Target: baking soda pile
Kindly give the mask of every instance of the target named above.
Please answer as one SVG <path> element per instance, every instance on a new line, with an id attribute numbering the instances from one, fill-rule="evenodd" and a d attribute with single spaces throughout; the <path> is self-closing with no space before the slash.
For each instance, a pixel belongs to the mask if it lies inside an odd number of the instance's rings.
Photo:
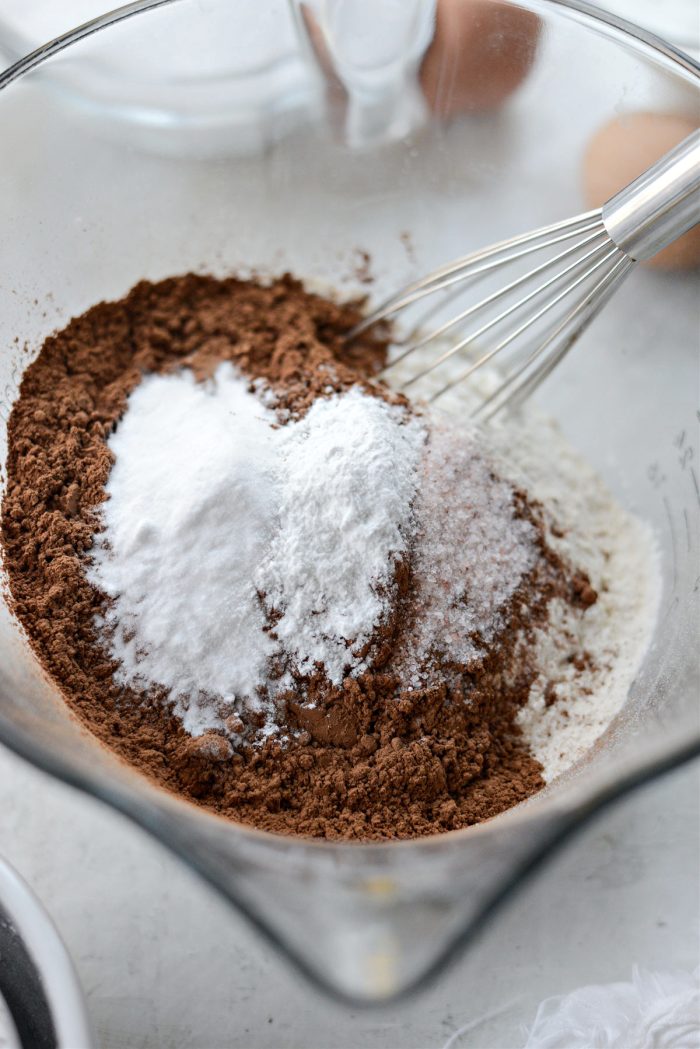
<path id="1" fill-rule="evenodd" d="M 119 683 L 143 689 L 156 685 L 168 691 L 188 733 L 224 728 L 227 715 L 257 711 L 265 715 L 262 737 L 282 731 L 276 720 L 275 696 L 299 678 L 321 671 L 334 687 L 372 665 L 372 638 L 392 612 L 401 562 L 411 558 L 419 611 L 403 651 L 401 673 L 407 684 L 419 687 L 430 681 L 430 656 L 437 651 L 451 663 L 468 664 L 495 634 L 501 609 L 535 561 L 535 528 L 514 514 L 511 486 L 495 477 L 491 466 L 465 434 L 430 424 L 407 409 L 356 389 L 317 400 L 303 417 L 280 426 L 269 389 L 251 386 L 226 362 L 203 384 L 188 371 L 146 377 L 130 396 L 128 409 L 109 441 L 115 460 L 106 491 L 108 498 L 88 577 L 112 601 L 99 627 L 109 638 Z"/>

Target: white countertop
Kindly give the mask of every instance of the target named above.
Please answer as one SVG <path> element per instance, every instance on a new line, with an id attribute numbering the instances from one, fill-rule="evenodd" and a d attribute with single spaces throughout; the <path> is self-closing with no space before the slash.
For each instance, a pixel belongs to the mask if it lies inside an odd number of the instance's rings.
<path id="1" fill-rule="evenodd" d="M 637 792 L 594 823 L 510 905 L 490 932 L 432 988 L 409 1004 L 359 1013 L 327 1003 L 311 990 L 249 930 L 245 923 L 151 838 L 102 805 L 45 776 L 0 747 L 0 849 L 30 883 L 52 914 L 76 963 L 86 993 L 98 1043 L 104 1049 L 429 1049 L 440 1049 L 454 1030 L 505 1007 L 504 1011 L 457 1040 L 455 1049 L 519 1049 L 518 1024 L 531 1022 L 540 999 L 584 984 L 630 979 L 632 966 L 693 969 L 699 958 L 700 893 L 696 876 L 700 851 L 700 768 L 697 763 Z"/>

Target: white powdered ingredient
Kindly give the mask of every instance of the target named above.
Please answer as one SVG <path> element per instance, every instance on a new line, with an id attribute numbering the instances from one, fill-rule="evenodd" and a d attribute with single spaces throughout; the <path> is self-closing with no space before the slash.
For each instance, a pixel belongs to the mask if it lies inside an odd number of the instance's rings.
<path id="1" fill-rule="evenodd" d="M 256 588 L 265 595 L 266 608 L 282 612 L 273 629 L 285 652 L 293 655 L 297 669 L 304 674 L 312 673 L 316 662 L 322 663 L 332 684 L 339 685 L 349 664 L 356 673 L 366 665 L 358 655 L 384 614 L 396 560 L 405 552 L 412 532 L 410 509 L 417 485 L 417 469 L 426 435 L 422 425 L 399 409 L 354 389 L 343 396 L 317 400 L 303 419 L 279 429 L 277 444 L 280 460 L 277 522 L 267 554 L 255 575 Z"/>
<path id="2" fill-rule="evenodd" d="M 370 638 L 388 606 L 392 570 L 412 532 L 412 506 L 425 430 L 407 411 L 355 390 L 317 402 L 303 419 L 277 427 L 275 415 L 226 362 L 208 383 L 197 383 L 189 371 L 146 377 L 130 396 L 127 411 L 108 442 L 116 460 L 109 478 L 103 522 L 87 577 L 113 600 L 105 624 L 113 657 L 119 662 L 118 681 L 140 687 L 160 685 L 174 697 L 185 728 L 194 735 L 222 725 L 222 705 L 239 699 L 267 714 L 269 731 L 275 730 L 271 698 L 260 699 L 271 658 L 282 651 L 305 674 L 320 660 L 334 681 L 363 669 L 363 662 L 348 645 L 359 647 Z M 265 605 L 279 614 L 275 639 L 266 631 Z"/>
<path id="3" fill-rule="evenodd" d="M 99 536 L 88 578 L 114 600 L 106 618 L 113 656 L 119 661 L 118 681 L 140 687 L 159 684 L 183 699 L 180 712 L 186 729 L 195 733 L 220 723 L 207 695 L 232 700 L 235 695 L 254 696 L 275 646 L 263 629 L 265 622 L 253 581 L 253 569 L 262 560 L 269 541 L 277 505 L 274 415 L 252 396 L 229 364 L 223 364 L 210 384 L 197 383 L 190 372 L 146 377 L 130 396 L 128 409 L 108 443 L 115 457 L 106 490 L 108 498 L 103 510 L 104 532 Z"/>
<path id="4" fill-rule="evenodd" d="M 536 530 L 530 522 L 516 516 L 512 487 L 493 473 L 493 463 L 473 434 L 460 427 L 433 424 L 422 466 L 416 502 L 417 534 L 413 561 L 413 578 L 421 613 L 413 625 L 407 653 L 398 669 L 414 688 L 430 683 L 430 662 L 426 662 L 426 654 L 440 652 L 444 660 L 467 664 L 480 653 L 472 638 L 487 644 L 493 639 L 501 623 L 500 612 L 536 560 Z"/>

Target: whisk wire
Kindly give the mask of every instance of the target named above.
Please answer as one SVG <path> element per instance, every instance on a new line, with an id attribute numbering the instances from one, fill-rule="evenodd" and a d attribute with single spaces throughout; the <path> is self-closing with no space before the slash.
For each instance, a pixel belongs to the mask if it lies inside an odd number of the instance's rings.
<path id="1" fill-rule="evenodd" d="M 613 248 L 589 270 L 570 283 L 532 315 L 528 316 L 523 323 L 457 377 L 444 385 L 428 399 L 432 402 L 441 396 L 455 385 L 465 381 L 514 341 L 529 328 L 549 312 L 578 286 L 590 277 L 591 273 L 610 260 L 618 252 L 618 248 Z M 519 308 L 522 303 L 517 303 L 515 309 Z"/>
<path id="2" fill-rule="evenodd" d="M 594 210 L 567 222 L 560 222 L 533 232 L 499 242 L 491 247 L 470 254 L 434 271 L 427 277 L 411 283 L 384 301 L 349 332 L 347 338 L 351 340 L 374 324 L 413 304 L 426 296 L 447 288 L 466 279 L 487 273 L 498 267 L 509 263 L 587 232 L 605 233 L 600 210 Z"/>
<path id="3" fill-rule="evenodd" d="M 398 291 L 349 332 L 349 340 L 378 321 L 384 320 L 440 291 L 439 305 L 417 311 L 426 320 L 436 318 L 429 331 L 414 322 L 401 351 L 387 366 L 382 375 L 435 342 L 439 349 L 426 366 L 418 355 L 418 370 L 402 383 L 406 389 L 463 352 L 467 368 L 453 378 L 449 375 L 459 368 L 446 370 L 443 383 L 430 399 L 435 400 L 507 350 L 504 360 L 513 362 L 500 373 L 500 381 L 473 414 L 488 418 L 507 404 L 519 403 L 553 371 L 637 261 L 648 259 L 698 224 L 700 213 L 700 133 L 698 129 L 597 210 L 498 243 L 457 260 Z M 486 294 L 445 320 L 445 304 L 489 274 L 493 275 Z M 446 348 L 438 342 L 450 333 L 455 342 Z M 514 267 L 506 277 L 495 280 L 508 267 Z M 526 269 L 530 255 L 535 261 Z"/>
<path id="4" fill-rule="evenodd" d="M 582 331 L 601 309 L 617 286 L 632 268 L 633 262 L 623 255 L 604 276 L 591 288 L 590 297 L 581 302 L 571 310 L 549 336 L 530 353 L 526 360 L 509 374 L 493 393 L 486 397 L 472 413 L 472 417 L 488 420 L 508 404 L 514 405 L 525 399 L 554 369 L 576 342 Z M 531 371 L 531 366 L 550 349 L 572 324 L 576 325 L 541 365 Z M 524 376 L 523 382 L 517 382 Z"/>
<path id="5" fill-rule="evenodd" d="M 463 284 L 468 281 L 471 289 L 491 274 L 496 267 L 481 270 L 477 273 L 473 273 L 463 279 L 452 284 L 448 287 L 442 289 L 439 295 L 425 296 L 411 307 L 414 311 L 419 302 L 430 302 L 429 308 L 421 310 L 419 315 L 412 314 L 412 328 L 406 335 L 399 335 L 397 339 L 397 345 L 406 346 L 410 349 L 412 344 L 423 337 L 423 333 L 430 330 L 430 324 L 435 316 L 440 317 L 445 314 L 446 309 L 454 300 L 463 296 L 464 292 Z M 605 236 L 601 223 L 597 223 L 593 226 L 589 225 L 575 232 L 577 236 L 592 229 L 596 235 Z M 533 254 L 539 250 L 537 244 L 532 250 Z M 524 257 L 522 253 L 519 257 Z"/>
<path id="6" fill-rule="evenodd" d="M 611 258 L 618 249 L 609 250 L 609 244 L 603 243 L 594 248 L 536 287 L 479 328 L 469 333 L 424 368 L 402 384 L 402 388 L 408 387 L 471 344 L 475 342 L 492 329 L 552 288 L 573 272 L 578 270 L 602 251 L 607 252 L 573 282 L 569 282 L 565 287 L 496 347 L 465 372 L 461 379 L 467 379 L 481 364 L 486 362 L 508 345 L 533 323 L 547 313 L 601 265 Z M 524 282 L 522 281 L 514 282 L 513 287 Z"/>
<path id="7" fill-rule="evenodd" d="M 571 233 L 554 237 L 535 246 L 530 246 L 501 257 L 490 258 L 486 261 L 477 263 L 473 260 L 453 273 L 433 283 L 426 284 L 401 300 L 391 308 L 391 313 L 410 305 L 435 292 L 444 290 L 468 279 L 483 275 L 512 262 L 531 255 L 534 251 L 553 246 L 571 238 Z M 604 235 L 604 229 L 602 225 L 594 227 L 594 235 Z"/>
<path id="8" fill-rule="evenodd" d="M 411 345 L 389 363 L 382 372 L 382 377 L 412 353 L 438 338 L 476 312 L 504 297 L 512 291 L 529 282 L 537 276 L 553 268 L 558 263 L 574 254 L 587 244 L 597 240 L 601 242 L 596 249 L 575 262 L 575 266 L 581 265 L 586 259 L 608 243 L 604 233 L 596 233 L 588 236 L 563 252 L 494 292 L 484 299 L 466 309 Z M 462 348 L 466 343 L 479 336 L 491 326 L 559 280 L 569 272 L 572 267 L 567 267 L 548 282 L 543 284 L 498 317 L 486 327 L 470 335 L 467 339 L 439 357 L 431 364 L 430 368 L 436 367 Z M 420 373 L 408 382 L 416 381 L 424 373 Z"/>
<path id="9" fill-rule="evenodd" d="M 472 252 L 436 269 L 427 277 L 422 278 L 407 286 L 392 297 L 399 297 L 406 292 L 436 281 L 475 262 L 528 243 L 531 249 L 544 246 L 549 243 L 555 243 L 590 229 L 602 226 L 602 213 L 600 208 L 571 219 L 566 220 L 500 241 L 488 247 Z M 562 235 L 549 241 L 553 234 Z"/>

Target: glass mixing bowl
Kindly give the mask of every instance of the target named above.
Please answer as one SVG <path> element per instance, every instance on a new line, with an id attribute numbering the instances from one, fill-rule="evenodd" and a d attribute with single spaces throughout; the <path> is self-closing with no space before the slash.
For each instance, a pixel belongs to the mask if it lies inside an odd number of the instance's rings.
<path id="1" fill-rule="evenodd" d="M 339 76 L 321 63 L 296 24 L 319 94 L 305 121 L 259 140 L 265 147 L 236 158 L 225 147 L 198 156 L 188 146 L 191 121 L 183 117 L 184 135 L 163 155 L 157 136 L 129 135 L 130 126 L 58 89 L 49 64 L 35 76 L 0 77 L 0 231 L 0 441 L 24 369 L 48 333 L 101 299 L 118 297 L 137 281 L 192 270 L 289 270 L 351 291 L 368 291 L 356 274 L 359 250 L 371 254 L 376 299 L 403 281 L 470 249 L 580 211 L 579 168 L 585 142 L 599 123 L 626 110 L 657 108 L 697 113 L 699 71 L 692 61 L 651 36 L 574 1 L 525 0 L 510 6 L 534 13 L 541 22 L 535 62 L 525 82 L 501 109 L 443 123 L 418 104 L 401 132 L 403 97 L 391 77 L 400 76 L 417 99 L 415 53 L 404 64 L 384 55 L 371 77 L 362 65 L 362 39 L 344 38 L 344 104 L 331 98 Z M 406 843 L 352 845 L 284 839 L 227 822 L 163 791 L 103 749 L 77 722 L 41 669 L 5 603 L 0 618 L 0 739 L 41 768 L 107 802 L 158 837 L 214 886 L 318 986 L 351 1002 L 386 1000 L 409 992 L 434 974 L 498 915 L 499 906 L 571 834 L 611 799 L 699 753 L 697 641 L 699 487 L 695 397 L 697 390 L 697 284 L 692 276 L 636 271 L 539 394 L 542 407 L 557 418 L 574 444 L 597 467 L 621 502 L 655 527 L 661 552 L 664 591 L 654 641 L 621 714 L 585 760 L 526 804 L 475 828 Z M 72 77 L 99 55 L 148 54 L 148 42 L 164 30 L 175 7 L 163 6 L 68 47 Z M 209 5 L 191 2 L 202 24 L 197 39 L 200 47 Z M 20 67 L 37 69 L 57 45 Z M 485 76 L 501 45 L 491 37 Z M 389 1 L 360 7 L 391 14 Z M 275 108 L 258 119 L 277 121 Z"/>

